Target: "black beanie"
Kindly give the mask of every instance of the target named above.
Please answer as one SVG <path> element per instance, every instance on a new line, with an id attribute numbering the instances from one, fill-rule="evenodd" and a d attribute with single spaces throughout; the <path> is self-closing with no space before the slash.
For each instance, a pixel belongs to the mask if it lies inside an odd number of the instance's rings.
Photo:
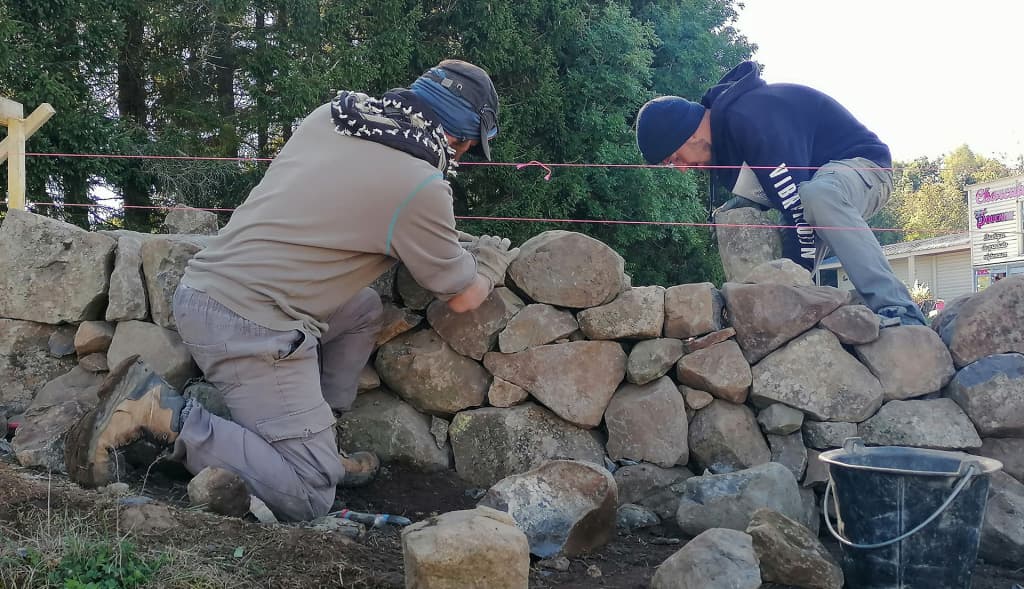
<path id="1" fill-rule="evenodd" d="M 693 135 L 702 120 L 705 110 L 702 105 L 676 96 L 662 96 L 646 103 L 638 113 L 636 125 L 637 145 L 645 160 L 652 165 L 660 164 L 671 155 Z"/>

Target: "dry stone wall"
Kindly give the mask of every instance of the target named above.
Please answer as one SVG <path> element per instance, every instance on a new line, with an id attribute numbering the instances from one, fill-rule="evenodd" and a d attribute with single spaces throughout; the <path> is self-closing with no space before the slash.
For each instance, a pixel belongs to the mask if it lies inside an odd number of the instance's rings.
<path id="1" fill-rule="evenodd" d="M 555 460 L 583 460 L 615 473 L 619 502 L 640 505 L 661 517 L 677 517 L 697 533 L 713 524 L 715 476 L 767 477 L 779 491 L 770 500 L 785 502 L 784 516 L 817 528 L 813 499 L 828 473 L 816 456 L 855 434 L 869 443 L 971 451 L 1005 461 L 1007 476 L 1000 478 L 1000 502 L 1012 506 L 1024 501 L 1024 278 L 1009 278 L 952 306 L 929 327 L 878 328 L 876 316 L 838 289 L 813 286 L 806 271 L 777 257 L 777 243 L 748 243 L 753 233 L 740 229 L 718 233 L 730 280 L 724 285 L 631 286 L 620 256 L 605 244 L 577 233 L 550 230 L 525 242 L 505 281 L 478 310 L 456 315 L 418 286 L 403 268 L 394 268 L 374 284 L 385 303 L 384 323 L 375 352 L 360 378 L 362 391 L 353 409 L 338 421 L 339 439 L 345 448 L 374 450 L 386 461 L 405 462 L 427 470 L 455 469 L 470 484 L 485 488 Z M 9 211 L 0 234 L 0 420 L 18 424 L 12 450 L 23 465 L 62 470 L 61 436 L 95 401 L 95 388 L 107 367 L 136 352 L 176 387 L 201 377 L 176 331 L 169 303 L 188 259 L 206 245 L 204 235 L 87 231 L 32 213 Z M 1024 527 L 1018 513 L 1016 525 L 988 532 L 986 545 L 1024 561 Z M 166 222 L 168 229 L 209 233 L 212 220 L 195 211 Z M 745 530 L 754 511 L 766 505 L 755 496 L 741 508 L 728 504 L 733 529 Z"/>

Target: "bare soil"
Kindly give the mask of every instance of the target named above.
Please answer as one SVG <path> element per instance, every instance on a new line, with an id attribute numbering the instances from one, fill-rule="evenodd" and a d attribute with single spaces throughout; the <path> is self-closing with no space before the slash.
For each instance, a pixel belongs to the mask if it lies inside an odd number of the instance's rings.
<path id="1" fill-rule="evenodd" d="M 253 521 L 222 517 L 188 508 L 185 482 L 179 469 L 161 466 L 150 471 L 147 477 L 130 481 L 132 494 L 146 495 L 169 507 L 174 524 L 171 529 L 147 533 L 136 531 L 127 536 L 148 554 L 171 554 L 175 567 L 148 585 L 154 587 L 263 587 L 284 588 L 335 587 L 400 589 L 405 586 L 399 529 L 391 527 L 371 530 L 356 542 L 333 533 L 292 526 L 261 525 Z M 0 560 L 19 545 L 38 545 L 42 534 L 67 535 L 69 526 L 87 525 L 114 538 L 126 535 L 122 520 L 124 507 L 100 492 L 84 490 L 58 476 L 26 470 L 0 458 Z M 554 571 L 534 563 L 531 569 L 531 588 L 648 588 L 654 568 L 682 546 L 658 543 L 678 536 L 677 530 L 665 525 L 634 535 L 621 535 L 595 554 L 571 559 L 568 571 Z M 391 466 L 369 487 L 341 491 L 337 505 L 360 511 L 391 513 L 416 520 L 452 510 L 471 508 L 476 502 L 465 485 L 453 472 L 426 474 Z M 1011 589 L 1014 583 L 1024 583 L 1024 569 L 1013 571 L 979 563 L 975 576 L 975 589 Z M 188 569 L 191 575 L 187 584 L 172 573 Z M 59 529 L 52 524 L 59 521 L 63 527 Z M 201 572 L 204 582 L 195 581 Z"/>

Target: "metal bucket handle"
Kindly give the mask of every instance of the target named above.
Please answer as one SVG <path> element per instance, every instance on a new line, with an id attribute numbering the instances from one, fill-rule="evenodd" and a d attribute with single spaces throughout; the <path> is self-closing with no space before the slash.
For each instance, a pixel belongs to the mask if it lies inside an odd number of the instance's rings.
<path id="1" fill-rule="evenodd" d="M 842 544 L 851 547 L 861 549 L 876 549 L 891 545 L 901 541 L 923 529 L 946 510 L 977 473 L 977 466 L 971 462 L 964 468 L 962 477 L 950 495 L 936 511 L 919 525 L 895 538 L 887 541 L 870 544 L 861 544 L 850 541 L 839 534 L 833 527 L 828 510 L 828 502 L 830 495 L 835 501 L 835 492 L 831 476 L 829 476 L 822 503 L 824 519 L 829 532 Z"/>

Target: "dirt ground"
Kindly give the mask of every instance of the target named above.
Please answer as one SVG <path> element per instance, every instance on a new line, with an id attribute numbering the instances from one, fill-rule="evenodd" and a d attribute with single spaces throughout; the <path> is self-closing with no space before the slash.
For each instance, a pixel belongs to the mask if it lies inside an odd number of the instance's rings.
<path id="1" fill-rule="evenodd" d="M 143 490 L 141 477 L 130 481 L 132 493 L 154 497 L 170 508 L 171 529 L 132 532 L 129 537 L 124 530 L 125 508 L 99 492 L 83 490 L 62 478 L 17 467 L 8 460 L 0 459 L 0 562 L 20 545 L 39 545 L 47 534 L 58 538 L 85 528 L 112 537 L 126 536 L 148 554 L 169 554 L 172 566 L 165 566 L 150 587 L 300 587 L 403 588 L 404 581 L 399 529 L 369 530 L 365 537 L 353 542 L 334 533 L 289 526 L 265 526 L 254 522 L 218 516 L 188 508 L 185 483 L 176 469 L 158 468 L 149 473 Z M 668 526 L 649 529 L 638 535 L 621 536 L 593 555 L 571 559 L 569 571 L 560 572 L 532 565 L 531 588 L 648 588 L 655 567 L 681 547 L 657 543 L 678 535 Z M 454 473 L 428 475 L 390 466 L 371 486 L 343 492 L 338 504 L 354 510 L 398 514 L 417 520 L 444 512 L 472 507 L 475 502 Z M 1024 569 L 1012 571 L 979 564 L 973 585 L 977 589 L 1010 589 L 1014 583 L 1024 582 Z M 6 588 L 0 575 L 0 588 Z"/>

